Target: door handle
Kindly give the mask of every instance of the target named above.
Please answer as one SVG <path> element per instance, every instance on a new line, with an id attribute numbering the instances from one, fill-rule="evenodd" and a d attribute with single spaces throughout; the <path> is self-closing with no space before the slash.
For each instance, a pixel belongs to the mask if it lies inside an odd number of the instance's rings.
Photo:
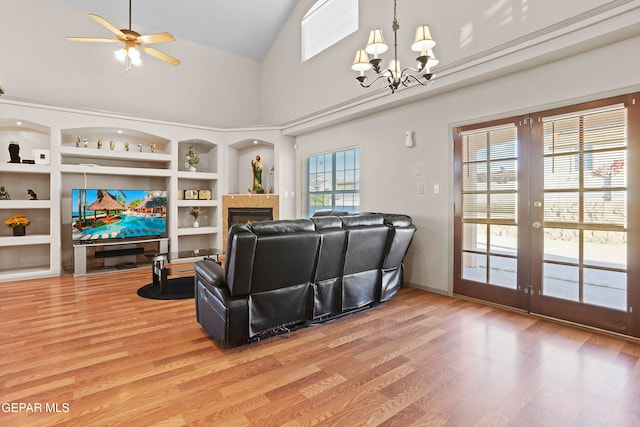
<path id="1" fill-rule="evenodd" d="M 542 228 L 542 223 L 540 221 L 536 221 L 532 223 L 532 227 L 536 229 L 538 229 Z"/>

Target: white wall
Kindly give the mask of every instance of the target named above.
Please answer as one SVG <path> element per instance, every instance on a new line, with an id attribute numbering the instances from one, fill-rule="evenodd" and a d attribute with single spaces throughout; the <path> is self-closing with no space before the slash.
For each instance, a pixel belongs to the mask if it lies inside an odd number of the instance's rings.
<path id="1" fill-rule="evenodd" d="M 414 66 L 416 53 L 410 50 L 416 26 L 423 24 L 428 25 L 437 44 L 434 50 L 441 63 L 434 70 L 442 84 L 451 84 L 452 80 L 469 79 L 465 84 L 473 84 L 484 78 L 483 72 L 497 73 L 495 66 L 485 71 L 480 66 L 489 61 L 497 62 L 506 54 L 512 55 L 509 66 L 529 67 L 531 63 L 552 60 L 554 51 L 570 47 L 574 53 L 591 47 L 585 42 L 602 43 L 602 33 L 608 33 L 615 27 L 638 26 L 637 13 L 627 15 L 627 22 L 603 23 L 638 7 L 638 0 L 473 0 L 452 0 L 445 3 L 421 0 L 403 0 L 398 2 L 398 46 L 399 58 L 404 66 Z M 299 2 L 262 64 L 260 101 L 262 105 L 263 122 L 271 124 L 291 124 L 322 112 L 340 110 L 353 102 L 359 102 L 370 96 L 374 90 L 364 91 L 355 79 L 356 73 L 350 69 L 356 51 L 365 47 L 370 29 L 381 27 L 390 50 L 383 55 L 385 65 L 392 55 L 393 35 L 391 27 L 393 16 L 393 3 L 389 0 L 363 0 L 359 2 L 359 30 L 306 62 L 301 62 L 300 23 L 302 17 L 315 1 L 306 0 Z M 369 83 L 375 76 L 370 72 Z"/>
<path id="2" fill-rule="evenodd" d="M 98 37 L 113 37 L 110 33 L 80 10 L 54 0 L 0 0 L 0 50 L 2 57 L 0 68 L 0 82 L 8 97 L 45 104 L 98 111 L 105 111 L 161 120 L 218 127 L 233 127 L 257 123 L 259 115 L 256 99 L 259 83 L 255 76 L 260 73 L 260 63 L 251 59 L 183 40 L 157 45 L 158 49 L 181 60 L 181 64 L 175 67 L 143 53 L 143 64 L 125 73 L 124 65 L 116 60 L 113 53 L 121 45 L 106 43 L 74 43 L 66 40 L 65 36 Z M 158 32 L 133 26 L 139 33 Z M 128 23 L 112 21 L 118 28 L 125 28 Z"/>
<path id="3" fill-rule="evenodd" d="M 302 173 L 300 169 L 301 159 L 315 153 L 359 145 L 361 152 L 361 210 L 403 213 L 412 216 L 418 230 L 406 262 L 408 282 L 420 287 L 443 293 L 450 293 L 452 289 L 453 255 L 452 251 L 453 173 L 451 128 L 455 124 L 469 123 L 518 113 L 533 112 L 541 108 L 569 104 L 580 100 L 593 99 L 640 89 L 640 60 L 637 55 L 628 55 L 640 47 L 640 36 L 586 53 L 436 96 L 425 100 L 305 133 L 297 137 L 298 172 Z M 415 131 L 415 148 L 404 147 L 404 134 L 406 130 Z M 607 78 L 602 78 L 602 69 L 592 66 L 594 56 L 607 65 Z M 433 194 L 434 184 L 440 185 L 440 194 Z M 421 196 L 416 189 L 421 184 L 426 192 Z M 304 190 L 298 185 L 298 195 Z"/>

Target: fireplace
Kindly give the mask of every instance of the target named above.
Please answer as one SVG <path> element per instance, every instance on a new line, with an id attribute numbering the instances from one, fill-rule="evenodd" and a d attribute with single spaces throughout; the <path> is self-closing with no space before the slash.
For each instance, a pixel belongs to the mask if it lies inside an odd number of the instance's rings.
<path id="1" fill-rule="evenodd" d="M 229 194 L 222 196 L 222 240 L 223 248 L 226 248 L 227 244 L 228 230 L 231 225 L 237 223 L 245 223 L 249 221 L 253 221 L 270 219 L 279 220 L 279 196 L 274 194 Z M 231 213 L 232 209 L 239 216 L 244 217 L 234 219 Z M 260 211 L 259 216 L 251 213 Z M 267 216 L 266 211 L 269 211 Z"/>
<path id="2" fill-rule="evenodd" d="M 269 220 L 273 219 L 273 208 L 264 208 L 250 207 L 246 208 L 238 207 L 228 208 L 228 228 L 235 224 L 244 224 L 257 221 Z"/>

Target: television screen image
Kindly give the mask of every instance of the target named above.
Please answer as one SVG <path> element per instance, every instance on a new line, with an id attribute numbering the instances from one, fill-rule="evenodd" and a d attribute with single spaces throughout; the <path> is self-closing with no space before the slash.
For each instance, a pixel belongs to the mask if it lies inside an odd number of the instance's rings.
<path id="1" fill-rule="evenodd" d="M 73 189 L 71 194 L 72 204 L 72 240 L 90 242 L 109 239 L 140 238 L 145 237 L 164 237 L 167 233 L 166 213 L 167 207 L 167 196 L 165 190 L 125 190 L 103 189 Z"/>

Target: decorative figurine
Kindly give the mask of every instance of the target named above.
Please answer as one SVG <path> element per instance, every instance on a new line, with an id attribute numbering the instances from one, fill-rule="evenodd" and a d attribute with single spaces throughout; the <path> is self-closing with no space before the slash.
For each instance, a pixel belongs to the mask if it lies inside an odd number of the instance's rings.
<path id="1" fill-rule="evenodd" d="M 75 146 L 79 148 L 80 146 L 81 140 L 79 136 L 76 136 Z"/>
<path id="2" fill-rule="evenodd" d="M 129 143 L 125 141 L 124 144 L 125 151 L 129 151 Z"/>
<path id="3" fill-rule="evenodd" d="M 97 142 L 97 148 L 100 149 L 102 148 L 102 143 L 101 139 L 98 139 Z"/>
<path id="4" fill-rule="evenodd" d="M 88 146 L 88 140 L 85 136 L 83 139 L 83 144 L 84 148 L 87 148 Z"/>
<path id="5" fill-rule="evenodd" d="M 37 195 L 32 189 L 28 189 L 27 193 L 31 196 L 31 199 L 29 200 L 39 200 L 37 199 Z"/>
<path id="6" fill-rule="evenodd" d="M 264 194 L 264 190 L 262 182 L 262 173 L 263 167 L 260 156 L 257 154 L 255 160 L 251 160 L 251 164 L 253 176 L 253 186 L 251 192 L 255 194 Z"/>
<path id="7" fill-rule="evenodd" d="M 4 186 L 0 186 L 0 200 L 11 200 L 11 198 L 8 192 L 6 191 Z"/>
<path id="8" fill-rule="evenodd" d="M 137 145 L 140 152 L 144 151 L 143 150 L 143 148 L 142 144 L 139 144 Z"/>
<path id="9" fill-rule="evenodd" d="M 9 163 L 21 163 L 21 159 L 19 155 L 20 148 L 18 143 L 15 141 L 11 141 L 9 145 L 9 149 L 10 159 Z"/>
<path id="10" fill-rule="evenodd" d="M 155 143 L 151 143 L 150 146 L 150 150 L 151 152 L 155 152 L 156 145 Z"/>
<path id="11" fill-rule="evenodd" d="M 115 143 L 112 139 L 109 143 L 109 146 L 111 150 L 114 150 L 115 146 Z"/>

